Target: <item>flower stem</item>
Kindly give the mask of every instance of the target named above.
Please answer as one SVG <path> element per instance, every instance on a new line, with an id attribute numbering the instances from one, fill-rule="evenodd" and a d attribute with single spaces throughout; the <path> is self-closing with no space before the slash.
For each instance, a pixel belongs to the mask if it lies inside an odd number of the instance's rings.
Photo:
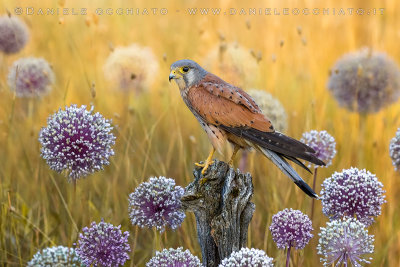
<path id="1" fill-rule="evenodd" d="M 137 244 L 138 231 L 138 227 L 136 224 L 134 232 L 134 239 L 132 247 L 131 259 L 132 265 L 134 261 L 134 259 L 136 246 Z"/>
<path id="2" fill-rule="evenodd" d="M 161 234 L 156 230 L 158 229 L 154 228 L 154 248 L 156 251 L 160 251 L 162 247 L 161 242 Z"/>
<path id="3" fill-rule="evenodd" d="M 75 205 L 76 197 L 76 179 L 73 179 L 73 199 Z"/>
<path id="4" fill-rule="evenodd" d="M 364 154 L 366 153 L 365 148 L 366 141 L 367 135 L 366 126 L 367 128 L 367 115 L 364 113 L 359 113 L 359 139 L 358 156 L 358 160 L 359 164 L 365 164 L 364 159 L 365 161 L 365 157 Z"/>
<path id="5" fill-rule="evenodd" d="M 313 183 L 313 184 L 312 188 L 315 193 L 315 188 L 316 182 L 317 172 L 318 168 L 314 168 Z M 311 217 L 310 215 L 311 219 L 310 217 L 311 221 L 313 218 L 314 210 L 315 202 L 315 198 L 312 198 Z"/>
<path id="6" fill-rule="evenodd" d="M 286 265 L 286 267 L 289 267 L 290 258 L 290 254 L 291 246 L 290 244 L 287 250 Z"/>

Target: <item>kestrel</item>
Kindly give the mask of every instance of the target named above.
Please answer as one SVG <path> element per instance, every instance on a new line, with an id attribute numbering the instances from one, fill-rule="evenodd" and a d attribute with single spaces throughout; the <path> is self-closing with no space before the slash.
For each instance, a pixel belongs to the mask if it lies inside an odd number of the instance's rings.
<path id="1" fill-rule="evenodd" d="M 212 162 L 212 158 L 216 149 L 220 153 L 224 144 L 227 140 L 234 145 L 234 150 L 229 164 L 233 164 L 233 159 L 240 148 L 244 149 L 253 148 L 260 152 L 268 158 L 302 190 L 309 196 L 316 198 L 316 194 L 286 160 L 292 161 L 308 171 L 312 172 L 298 159 L 306 160 L 317 165 L 325 165 L 325 163 L 316 157 L 313 149 L 299 141 L 276 131 L 268 118 L 264 116 L 255 101 L 243 90 L 230 84 L 213 74 L 208 72 L 195 62 L 186 59 L 177 61 L 171 65 L 171 70 L 168 81 L 174 79 L 178 86 L 183 100 L 205 130 L 212 145 L 212 149 L 204 164 L 196 164 L 203 167 L 203 175 Z"/>

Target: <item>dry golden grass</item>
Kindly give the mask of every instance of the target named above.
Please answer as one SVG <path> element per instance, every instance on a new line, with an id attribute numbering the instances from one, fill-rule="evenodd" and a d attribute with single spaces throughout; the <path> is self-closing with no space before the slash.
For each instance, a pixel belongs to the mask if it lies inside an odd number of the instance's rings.
<path id="1" fill-rule="evenodd" d="M 370 170 L 383 182 L 388 203 L 384 204 L 382 214 L 369 229 L 375 236 L 375 250 L 372 266 L 400 266 L 400 202 L 399 175 L 392 167 L 388 149 L 389 143 L 400 123 L 400 104 L 395 104 L 378 113 L 367 117 L 364 131 L 359 128 L 360 116 L 340 108 L 326 88 L 329 69 L 341 54 L 367 46 L 386 52 L 400 62 L 400 31 L 399 2 L 395 0 L 379 1 L 324 1 L 324 7 L 385 7 L 385 15 L 367 16 L 230 16 L 191 16 L 182 13 L 188 7 L 219 6 L 223 8 L 238 7 L 321 7 L 321 1 L 284 1 L 263 3 L 253 0 L 241 5 L 228 1 L 218 4 L 208 1 L 172 1 L 167 4 L 141 0 L 131 4 L 120 1 L 103 1 L 99 3 L 73 0 L 65 3 L 66 7 L 86 7 L 90 9 L 112 7 L 166 7 L 170 13 L 165 16 L 91 16 L 21 16 L 31 29 L 31 38 L 27 47 L 20 54 L 1 57 L 0 100 L 0 264 L 12 266 L 24 265 L 38 249 L 55 245 L 72 246 L 80 229 L 102 218 L 129 231 L 133 252 L 127 266 L 143 266 L 155 251 L 154 230 L 133 228 L 128 217 L 128 195 L 138 184 L 152 176 L 165 176 L 175 178 L 178 185 L 185 186 L 192 180 L 193 163 L 206 158 L 210 145 L 197 122 L 181 100 L 177 87 L 168 83 L 169 66 L 175 59 L 190 58 L 201 63 L 210 49 L 221 43 L 221 33 L 227 42 L 237 42 L 242 46 L 263 54 L 256 73 L 245 73 L 259 77 L 246 87 L 263 89 L 270 92 L 279 99 L 287 110 L 289 122 L 287 134 L 300 139 L 302 132 L 313 129 L 326 130 L 336 138 L 338 152 L 331 167 L 319 171 L 318 185 L 334 172 L 353 166 Z M 73 187 L 64 177 L 50 170 L 39 154 L 38 132 L 46 123 L 46 118 L 60 107 L 71 103 L 93 105 L 107 118 L 112 118 L 117 139 L 114 149 L 116 153 L 105 170 L 78 181 L 75 198 Z M 284 252 L 278 250 L 272 241 L 268 228 L 272 214 L 287 207 L 298 209 L 309 214 L 311 199 L 306 196 L 266 159 L 259 155 L 250 155 L 249 170 L 253 176 L 256 210 L 249 229 L 249 246 L 266 250 L 268 255 L 275 258 L 278 266 L 283 266 Z M 152 74 L 155 81 L 148 92 L 140 96 L 126 95 L 104 79 L 102 67 L 110 52 L 110 46 L 127 45 L 135 43 L 151 47 L 160 63 L 159 72 Z M 56 86 L 49 95 L 39 100 L 26 100 L 15 98 L 6 84 L 7 68 L 18 58 L 32 55 L 46 58 L 52 65 L 57 78 Z M 167 230 L 161 237 L 161 247 L 184 246 L 200 257 L 193 214 L 188 214 L 182 226 L 176 231 Z M 291 254 L 295 266 L 320 266 L 316 252 L 317 236 L 304 250 Z M 313 223 L 315 236 L 326 221 L 318 202 Z M 58 2 L 47 0 L 39 2 L 30 0 L 18 5 L 37 7 L 60 7 Z M 15 1 L 2 1 L 3 13 L 16 7 Z M 307 182 L 311 182 L 311 176 L 301 171 Z M 209 69 L 224 78 L 226 74 L 214 69 Z M 91 87 L 94 81 L 96 96 L 92 98 Z M 225 155 L 218 157 L 227 161 L 230 147 Z M 180 13 L 172 12 L 179 7 Z"/>

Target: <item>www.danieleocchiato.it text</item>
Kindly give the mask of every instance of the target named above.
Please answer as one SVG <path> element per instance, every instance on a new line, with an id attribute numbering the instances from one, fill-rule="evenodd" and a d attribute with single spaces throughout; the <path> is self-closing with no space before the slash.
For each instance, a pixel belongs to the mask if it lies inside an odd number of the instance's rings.
<path id="1" fill-rule="evenodd" d="M 165 15 L 177 13 L 195 16 L 216 16 L 220 15 L 237 16 L 284 16 L 293 15 L 297 16 L 318 15 L 330 16 L 363 15 L 384 15 L 385 9 L 383 8 L 369 8 L 371 9 L 349 7 L 347 8 L 229 8 L 225 9 L 219 8 L 196 8 L 176 9 L 170 10 L 166 8 L 131 8 L 127 7 L 123 8 L 95 8 L 91 9 L 87 8 L 59 8 L 37 7 L 14 7 L 14 15 L 61 15 L 65 16 L 70 15 L 75 15 L 75 16 L 92 14 L 101 15 L 127 15 L 138 16 Z"/>

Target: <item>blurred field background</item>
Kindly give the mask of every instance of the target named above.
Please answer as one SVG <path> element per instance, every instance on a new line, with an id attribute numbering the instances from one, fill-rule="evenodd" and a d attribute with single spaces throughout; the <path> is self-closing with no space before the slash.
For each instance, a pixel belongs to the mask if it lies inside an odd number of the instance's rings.
<path id="1" fill-rule="evenodd" d="M 55 245 L 74 246 L 79 229 L 102 218 L 129 231 L 132 250 L 131 259 L 125 266 L 143 266 L 155 252 L 154 232 L 150 229 L 140 229 L 131 225 L 128 215 L 128 196 L 138 184 L 152 176 L 164 176 L 176 179 L 178 185 L 185 186 L 192 180 L 193 163 L 205 159 L 210 148 L 207 137 L 181 99 L 176 85 L 168 83 L 169 65 L 176 60 L 187 58 L 203 63 L 208 52 L 221 44 L 235 42 L 249 51 L 261 52 L 262 57 L 258 64 L 255 56 L 243 64 L 257 64 L 257 70 L 244 74 L 253 78 L 242 87 L 267 90 L 281 101 L 288 114 L 288 135 L 300 139 L 302 133 L 311 129 L 326 130 L 337 140 L 337 153 L 332 165 L 318 171 L 317 193 L 323 180 L 334 172 L 351 167 L 365 168 L 376 174 L 384 186 L 388 203 L 383 205 L 382 214 L 368 230 L 375 235 L 375 250 L 371 266 L 400 266 L 400 201 L 399 174 L 394 171 L 388 152 L 389 143 L 400 124 L 400 106 L 398 102 L 378 113 L 367 116 L 364 131 L 359 126 L 360 115 L 341 109 L 326 87 L 329 70 L 341 55 L 365 46 L 388 53 L 396 62 L 400 63 L 400 4 L 397 0 L 377 1 L 324 1 L 323 7 L 321 1 L 249 1 L 239 4 L 232 1 L 171 1 L 167 3 L 140 0 L 133 3 L 122 1 L 30 1 L 2 1 L 1 12 L 13 11 L 15 6 L 50 7 L 88 8 L 88 16 L 59 16 L 23 15 L 19 17 L 29 26 L 31 38 L 26 48 L 16 55 L 0 57 L 0 264 L 10 266 L 25 265 L 39 249 Z M 40 155 L 38 136 L 40 128 L 46 125 L 46 118 L 60 108 L 73 103 L 91 105 L 107 118 L 112 118 L 116 136 L 115 155 L 105 170 L 78 181 L 75 198 L 73 187 L 65 177 L 50 170 Z M 268 230 L 272 215 L 278 211 L 290 207 L 310 214 L 311 200 L 262 155 L 250 155 L 249 170 L 253 176 L 256 210 L 249 228 L 249 246 L 266 250 L 268 255 L 275 258 L 278 267 L 284 264 L 284 252 L 277 249 Z M 160 66 L 159 71 L 151 74 L 154 84 L 141 95 L 129 94 L 119 91 L 116 85 L 105 80 L 102 67 L 113 47 L 125 46 L 135 43 L 152 48 Z M 5 81 L 8 70 L 14 60 L 27 56 L 43 57 L 50 62 L 56 75 L 56 83 L 51 93 L 42 99 L 30 100 L 15 98 Z M 188 7 L 248 8 L 253 7 L 291 8 L 316 7 L 324 8 L 342 7 L 385 8 L 384 15 L 306 16 L 238 16 L 191 16 L 184 13 Z M 161 248 L 182 246 L 201 258 L 197 241 L 194 215 L 188 213 L 182 227 L 175 231 L 167 230 L 161 237 Z M 321 266 L 316 250 L 319 228 L 327 221 L 318 202 L 313 220 L 314 238 L 305 249 L 292 254 L 294 266 Z M 94 15 L 89 11 L 106 7 L 168 8 L 168 15 L 129 16 L 125 15 Z M 215 69 L 208 69 L 229 82 L 228 74 Z M 218 155 L 219 159 L 228 161 L 231 148 L 227 146 L 225 155 Z M 301 172 L 308 184 L 312 183 L 312 176 Z"/>

